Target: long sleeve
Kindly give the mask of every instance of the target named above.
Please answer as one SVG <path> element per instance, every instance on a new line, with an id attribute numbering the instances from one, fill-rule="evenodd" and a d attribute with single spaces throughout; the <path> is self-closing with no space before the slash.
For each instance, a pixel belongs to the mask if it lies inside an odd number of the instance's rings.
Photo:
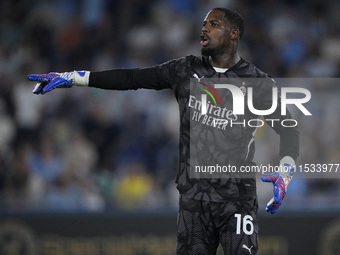
<path id="1" fill-rule="evenodd" d="M 278 97 L 277 108 L 271 115 L 265 116 L 268 120 L 267 122 L 275 131 L 280 137 L 280 148 L 279 153 L 281 158 L 286 156 L 290 156 L 296 161 L 299 155 L 299 132 L 297 124 L 288 109 L 286 109 L 286 114 L 281 116 L 281 98 L 279 92 Z M 263 109 L 268 109 L 272 104 L 272 96 L 271 98 L 272 91 L 272 87 L 276 87 L 274 80 L 270 79 L 265 79 L 262 83 L 262 93 L 263 93 L 261 102 Z"/>
<path id="2" fill-rule="evenodd" d="M 146 68 L 140 69 L 115 69 L 106 71 L 94 72 L 90 72 L 89 82 L 89 86 L 103 89 L 118 90 L 134 90 L 142 88 L 159 90 L 161 89 L 170 88 L 169 84 L 162 74 L 157 66 L 155 67 Z"/>

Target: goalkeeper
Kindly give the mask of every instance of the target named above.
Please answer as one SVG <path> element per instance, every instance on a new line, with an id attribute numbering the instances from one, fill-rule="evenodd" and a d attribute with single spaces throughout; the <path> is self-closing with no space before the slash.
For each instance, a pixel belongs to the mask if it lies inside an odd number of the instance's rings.
<path id="1" fill-rule="evenodd" d="M 180 196 L 177 227 L 177 254 L 193 255 L 202 254 L 215 254 L 220 242 L 225 254 L 258 254 L 258 206 L 257 202 L 255 177 L 247 178 L 225 178 L 221 179 L 195 178 L 190 178 L 190 143 L 191 119 L 189 106 L 190 92 L 190 79 L 218 78 L 243 77 L 262 78 L 267 80 L 266 86 L 253 87 L 257 96 L 255 100 L 264 109 L 270 108 L 271 104 L 267 99 L 276 85 L 267 75 L 255 66 L 239 56 L 238 47 L 244 31 L 244 20 L 237 12 L 223 8 L 215 8 L 208 13 L 204 20 L 201 35 L 202 56 L 188 56 L 170 61 L 163 64 L 147 68 L 135 69 L 117 69 L 99 72 L 79 71 L 38 75 L 33 74 L 28 76 L 29 80 L 37 82 L 33 90 L 34 94 L 45 94 L 57 88 L 69 88 L 73 86 L 86 86 L 112 90 L 161 89 L 172 89 L 178 102 L 180 114 L 180 162 L 176 181 Z M 281 204 L 293 175 L 295 162 L 299 152 L 299 133 L 296 127 L 285 128 L 279 125 L 273 125 L 273 129 L 280 135 L 280 149 L 281 165 L 285 167 L 285 171 L 262 176 L 262 181 L 274 183 L 274 196 L 267 205 L 266 210 L 271 213 L 275 213 Z M 221 154 L 226 165 L 238 162 L 248 165 L 254 165 L 253 158 L 255 149 L 254 140 L 255 128 L 236 126 L 223 132 L 231 138 L 219 141 L 224 149 Z M 285 116 L 281 116 L 278 110 L 267 117 L 274 119 L 292 119 L 288 110 Z M 199 129 L 204 127 L 197 125 Z"/>

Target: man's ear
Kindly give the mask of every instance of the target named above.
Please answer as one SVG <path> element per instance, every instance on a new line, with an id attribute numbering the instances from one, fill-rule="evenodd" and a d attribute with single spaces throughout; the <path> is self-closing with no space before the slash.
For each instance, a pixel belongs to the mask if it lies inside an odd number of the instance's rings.
<path id="1" fill-rule="evenodd" d="M 237 39 L 239 36 L 239 30 L 235 28 L 231 29 L 231 33 L 230 31 L 231 35 L 231 39 Z"/>

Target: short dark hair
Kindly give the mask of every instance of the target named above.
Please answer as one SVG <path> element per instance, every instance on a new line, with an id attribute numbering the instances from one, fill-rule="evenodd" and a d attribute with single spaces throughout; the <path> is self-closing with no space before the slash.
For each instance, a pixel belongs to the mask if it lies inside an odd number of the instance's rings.
<path id="1" fill-rule="evenodd" d="M 225 13 L 225 16 L 223 17 L 227 18 L 227 20 L 239 30 L 239 34 L 240 38 L 242 38 L 244 31 L 244 20 L 242 16 L 237 12 L 233 10 L 227 8 L 223 8 L 220 7 L 212 9 L 221 11 Z"/>

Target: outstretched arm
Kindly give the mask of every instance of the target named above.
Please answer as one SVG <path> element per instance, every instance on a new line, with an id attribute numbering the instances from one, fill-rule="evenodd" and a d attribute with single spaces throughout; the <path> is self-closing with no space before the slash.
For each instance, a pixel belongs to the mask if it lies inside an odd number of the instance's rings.
<path id="1" fill-rule="evenodd" d="M 160 90 L 158 89 L 170 88 L 169 82 L 162 75 L 161 71 L 156 67 L 149 67 L 151 68 L 137 69 L 117 69 L 106 71 L 97 72 L 81 71 L 77 71 L 61 73 L 37 74 L 32 74 L 27 76 L 28 80 L 37 82 L 33 90 L 33 93 L 38 94 L 45 94 L 57 88 L 69 88 L 73 86 L 86 86 L 95 87 L 103 89 L 122 90 L 136 89 L 143 88 Z"/>
<path id="2" fill-rule="evenodd" d="M 151 68 L 135 69 L 116 69 L 107 71 L 95 72 L 91 72 L 89 79 L 89 86 L 99 88 L 105 89 L 120 90 L 127 90 L 131 89 L 135 90 L 140 88 L 161 90 L 159 89 L 169 88 L 166 81 L 157 67 L 149 67 Z"/>

